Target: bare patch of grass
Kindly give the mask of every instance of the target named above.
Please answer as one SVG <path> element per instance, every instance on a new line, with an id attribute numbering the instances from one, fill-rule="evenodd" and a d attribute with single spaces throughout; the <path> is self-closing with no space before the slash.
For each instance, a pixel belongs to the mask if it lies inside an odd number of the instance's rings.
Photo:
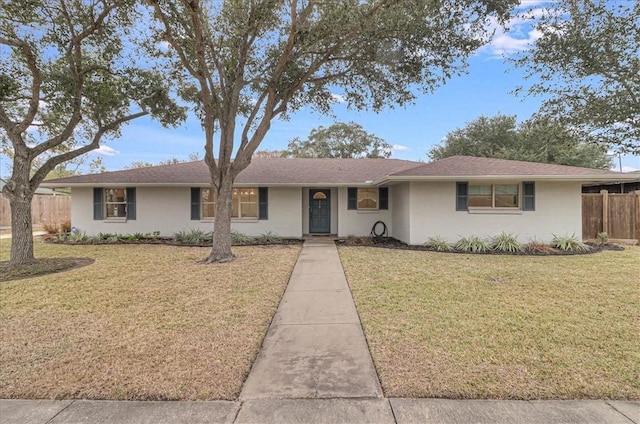
<path id="1" fill-rule="evenodd" d="M 638 270 L 640 247 L 629 247 L 623 252 L 603 252 L 586 256 L 559 256 L 547 257 L 455 255 L 425 252 L 349 247 L 340 247 L 340 254 L 386 396 L 399 397 L 491 398 L 496 399 L 640 399 L 640 297 Z"/>
<path id="2" fill-rule="evenodd" d="M 236 398 L 256 356 L 299 253 L 299 246 L 239 247 L 233 248 L 238 260 L 225 264 L 202 265 L 195 262 L 208 254 L 209 248 L 180 247 L 157 245 L 120 245 L 74 246 L 36 243 L 36 256 L 49 258 L 88 256 L 97 259 L 94 265 L 69 272 L 3 283 L 0 288 L 0 398 L 70 398 L 140 400 L 203 400 Z M 6 259 L 8 244 L 4 244 L 1 259 Z"/>

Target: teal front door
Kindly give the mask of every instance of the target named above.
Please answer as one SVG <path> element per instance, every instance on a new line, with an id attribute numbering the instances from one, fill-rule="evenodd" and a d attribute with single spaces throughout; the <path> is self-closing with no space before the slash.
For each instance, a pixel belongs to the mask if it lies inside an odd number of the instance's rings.
<path id="1" fill-rule="evenodd" d="M 310 212 L 309 227 L 309 233 L 330 233 L 331 224 L 330 219 L 331 219 L 330 196 L 330 190 L 326 189 L 310 189 L 309 196 L 310 201 L 309 208 Z"/>

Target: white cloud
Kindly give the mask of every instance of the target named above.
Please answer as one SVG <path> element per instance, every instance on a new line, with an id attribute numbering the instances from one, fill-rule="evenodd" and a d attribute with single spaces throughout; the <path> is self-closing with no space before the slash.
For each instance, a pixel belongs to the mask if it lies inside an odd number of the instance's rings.
<path id="1" fill-rule="evenodd" d="M 392 144 L 392 151 L 402 151 L 409 150 L 411 149 L 407 146 L 398 144 L 394 144 L 393 146 Z"/>
<path id="2" fill-rule="evenodd" d="M 346 99 L 343 95 L 335 93 L 331 93 L 331 97 L 334 103 L 343 103 L 347 100 Z"/>
<path id="3" fill-rule="evenodd" d="M 631 172 L 640 171 L 640 169 L 635 168 L 630 166 L 624 166 L 623 164 L 622 168 L 622 172 L 625 173 Z M 612 170 L 617 171 L 621 170 L 620 169 L 620 168 L 613 167 Z"/>
<path id="4" fill-rule="evenodd" d="M 526 50 L 536 42 L 543 34 L 535 28 L 535 21 L 546 12 L 543 8 L 536 8 L 532 7 L 545 2 L 528 2 L 526 3 L 521 3 L 521 7 L 526 9 L 511 18 L 506 24 L 506 29 L 499 24 L 496 18 L 490 18 L 489 28 L 495 32 L 490 43 L 480 49 L 479 53 L 487 53 L 494 57 L 500 57 L 517 53 Z"/>
<path id="5" fill-rule="evenodd" d="M 90 153 L 97 155 L 104 156 L 114 156 L 120 153 L 119 151 L 105 145 L 103 145 L 99 147 L 99 148 L 92 151 Z"/>

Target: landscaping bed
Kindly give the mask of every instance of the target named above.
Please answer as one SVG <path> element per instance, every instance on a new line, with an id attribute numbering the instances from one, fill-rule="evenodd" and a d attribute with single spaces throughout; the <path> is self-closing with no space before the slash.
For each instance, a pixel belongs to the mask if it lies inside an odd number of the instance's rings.
<path id="1" fill-rule="evenodd" d="M 66 272 L 2 283 L 0 289 L 0 398 L 56 399 L 189 400 L 236 399 L 251 368 L 287 283 L 300 250 L 298 245 L 234 247 L 235 262 L 205 265 L 196 262 L 209 254 L 210 248 L 189 248 L 160 245 L 110 245 L 76 246 L 36 242 L 35 253 L 38 258 L 66 258 L 89 257 L 96 260 L 92 265 Z M 1 240 L 0 260 L 8 260 L 9 240 Z"/>
<path id="2" fill-rule="evenodd" d="M 630 246 L 620 252 L 605 251 L 590 255 L 556 256 L 529 256 L 450 254 L 421 251 L 339 246 L 339 252 L 385 394 L 390 397 L 412 397 L 502 399 L 609 399 L 640 400 L 640 349 L 640 297 L 638 267 L 640 260 L 640 246 Z"/>

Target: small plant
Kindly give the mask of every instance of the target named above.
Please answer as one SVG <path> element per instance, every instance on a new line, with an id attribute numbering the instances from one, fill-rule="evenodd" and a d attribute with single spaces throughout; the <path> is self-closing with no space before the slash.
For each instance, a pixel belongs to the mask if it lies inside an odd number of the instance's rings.
<path id="1" fill-rule="evenodd" d="M 188 244 L 195 245 L 211 242 L 213 237 L 213 232 L 205 232 L 200 229 L 193 229 L 193 228 L 187 231 L 180 231 L 174 234 L 174 238 L 176 242 L 184 244 Z"/>
<path id="2" fill-rule="evenodd" d="M 518 241 L 516 237 L 507 233 L 503 232 L 494 238 L 492 246 L 493 250 L 500 252 L 505 252 L 514 253 L 523 251 L 523 247 Z"/>
<path id="3" fill-rule="evenodd" d="M 57 224 L 51 223 L 46 223 L 42 224 L 42 226 L 43 230 L 48 234 L 57 234 L 60 232 L 58 227 Z"/>
<path id="4" fill-rule="evenodd" d="M 470 236 L 469 238 L 463 237 L 454 245 L 454 249 L 465 252 L 478 253 L 482 253 L 487 252 L 491 250 L 491 246 L 485 241 L 476 236 Z"/>
<path id="5" fill-rule="evenodd" d="M 232 231 L 231 232 L 231 237 L 232 243 L 237 244 L 248 244 L 253 241 L 253 238 L 235 230 L 234 230 Z"/>
<path id="6" fill-rule="evenodd" d="M 554 254 L 555 250 L 552 246 L 534 241 L 532 241 L 524 245 L 524 251 L 531 254 L 541 254 L 545 255 L 550 254 Z"/>
<path id="7" fill-rule="evenodd" d="M 72 233 L 67 236 L 64 240 L 68 240 L 68 241 L 77 243 L 80 242 L 88 242 L 90 239 L 90 237 L 86 235 L 86 232 L 81 232 L 83 233 L 77 232 L 79 233 Z"/>
<path id="8" fill-rule="evenodd" d="M 452 250 L 452 248 L 445 240 L 438 236 L 434 237 L 429 237 L 424 244 L 427 248 L 440 252 L 447 252 Z"/>
<path id="9" fill-rule="evenodd" d="M 573 233 L 571 236 L 557 236 L 553 233 L 553 238 L 551 244 L 551 246 L 563 251 L 572 252 L 586 252 L 591 251 L 589 247 L 577 239 Z"/>
<path id="10" fill-rule="evenodd" d="M 281 242 L 282 238 L 276 234 L 270 231 L 264 233 L 255 239 L 258 243 L 269 244 L 276 244 Z"/>
<path id="11" fill-rule="evenodd" d="M 602 245 L 608 243 L 609 239 L 608 233 L 606 232 L 601 232 L 597 234 L 595 241 L 597 245 Z"/>
<path id="12" fill-rule="evenodd" d="M 66 221 L 61 224 L 60 225 L 60 232 L 65 233 L 70 233 L 72 228 L 71 222 L 70 221 Z"/>

